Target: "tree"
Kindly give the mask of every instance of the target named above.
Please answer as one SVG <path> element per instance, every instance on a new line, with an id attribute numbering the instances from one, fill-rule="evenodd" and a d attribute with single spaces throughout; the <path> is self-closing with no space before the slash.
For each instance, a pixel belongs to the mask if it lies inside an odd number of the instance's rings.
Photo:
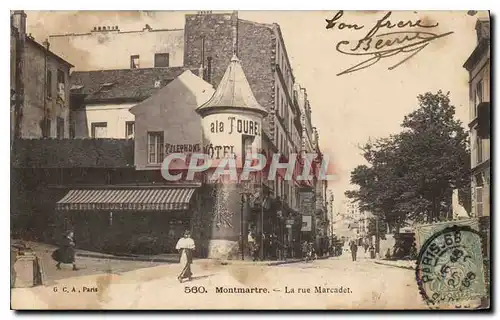
<path id="1" fill-rule="evenodd" d="M 361 209 L 370 211 L 391 226 L 400 227 L 408 220 L 419 222 L 430 222 L 439 221 L 451 217 L 451 198 L 454 189 L 459 189 L 460 199 L 466 210 L 470 213 L 470 153 L 468 145 L 468 135 L 460 121 L 454 118 L 455 108 L 450 103 L 449 94 L 438 93 L 427 93 L 418 96 L 418 109 L 404 117 L 401 133 L 369 143 L 362 147 L 363 155 L 369 165 L 360 165 L 351 172 L 351 183 L 359 186 L 359 190 L 345 192 L 346 196 L 359 202 Z"/>

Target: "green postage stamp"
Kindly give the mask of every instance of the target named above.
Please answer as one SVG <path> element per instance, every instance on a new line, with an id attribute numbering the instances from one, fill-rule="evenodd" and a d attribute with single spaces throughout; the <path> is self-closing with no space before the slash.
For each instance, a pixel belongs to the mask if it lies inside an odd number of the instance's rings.
<path id="1" fill-rule="evenodd" d="M 480 306 L 482 298 L 486 296 L 486 289 L 480 233 L 469 226 L 454 225 L 440 230 L 428 238 L 422 246 L 417 260 L 416 277 L 421 295 L 428 305 L 433 308 L 472 308 Z"/>

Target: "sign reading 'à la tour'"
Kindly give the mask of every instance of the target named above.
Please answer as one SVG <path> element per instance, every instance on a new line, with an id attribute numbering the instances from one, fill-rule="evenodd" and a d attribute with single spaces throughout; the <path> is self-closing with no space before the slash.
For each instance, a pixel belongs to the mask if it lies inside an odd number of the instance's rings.
<path id="1" fill-rule="evenodd" d="M 238 119 L 234 116 L 230 116 L 225 120 L 216 120 L 210 123 L 210 133 L 220 133 L 235 134 L 233 133 L 252 135 L 256 136 L 260 136 L 260 124 L 256 121 L 244 119 Z"/>

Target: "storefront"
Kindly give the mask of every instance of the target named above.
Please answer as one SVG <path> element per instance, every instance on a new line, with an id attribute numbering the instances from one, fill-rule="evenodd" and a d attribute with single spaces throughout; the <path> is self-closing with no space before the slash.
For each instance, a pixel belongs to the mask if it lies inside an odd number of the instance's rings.
<path id="1" fill-rule="evenodd" d="M 83 249 L 96 250 L 117 254 L 154 254 L 175 252 L 175 242 L 181 237 L 184 230 L 190 230 L 195 205 L 194 196 L 197 187 L 177 187 L 112 188 L 86 189 L 72 189 L 55 205 L 60 217 L 59 226 L 60 231 L 70 228 L 74 230 L 78 247 Z"/>

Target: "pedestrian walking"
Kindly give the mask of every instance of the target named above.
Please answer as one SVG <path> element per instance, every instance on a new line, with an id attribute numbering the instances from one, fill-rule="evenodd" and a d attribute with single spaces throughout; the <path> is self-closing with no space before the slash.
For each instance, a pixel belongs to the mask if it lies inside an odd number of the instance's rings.
<path id="1" fill-rule="evenodd" d="M 305 260 L 306 263 L 308 260 L 308 245 L 307 241 L 303 241 L 302 244 L 302 256 Z"/>
<path id="2" fill-rule="evenodd" d="M 249 232 L 247 241 L 248 241 L 249 252 L 251 257 L 253 258 L 253 262 L 254 261 L 258 260 L 258 255 L 259 247 L 257 243 L 257 239 L 256 239 L 254 231 L 253 230 Z"/>
<path id="3" fill-rule="evenodd" d="M 195 245 L 194 241 L 190 236 L 190 231 L 186 230 L 183 237 L 179 239 L 176 245 L 176 250 L 179 250 L 180 256 L 180 263 L 182 267 L 181 271 L 178 277 L 178 281 L 182 283 L 183 279 L 188 278 L 188 281 L 192 279 L 191 265 L 192 263 L 193 250 L 195 249 Z"/>
<path id="4" fill-rule="evenodd" d="M 351 256 L 352 254 L 352 260 L 355 261 L 356 261 L 357 256 L 357 252 L 358 248 L 357 243 L 355 241 L 351 241 L 350 246 Z"/>
<path id="5" fill-rule="evenodd" d="M 64 236 L 61 246 L 56 250 L 52 254 L 52 258 L 57 262 L 56 267 L 59 271 L 61 268 L 61 264 L 72 264 L 74 271 L 78 270 L 76 266 L 75 256 L 76 254 L 75 250 L 74 231 L 67 231 Z"/>

